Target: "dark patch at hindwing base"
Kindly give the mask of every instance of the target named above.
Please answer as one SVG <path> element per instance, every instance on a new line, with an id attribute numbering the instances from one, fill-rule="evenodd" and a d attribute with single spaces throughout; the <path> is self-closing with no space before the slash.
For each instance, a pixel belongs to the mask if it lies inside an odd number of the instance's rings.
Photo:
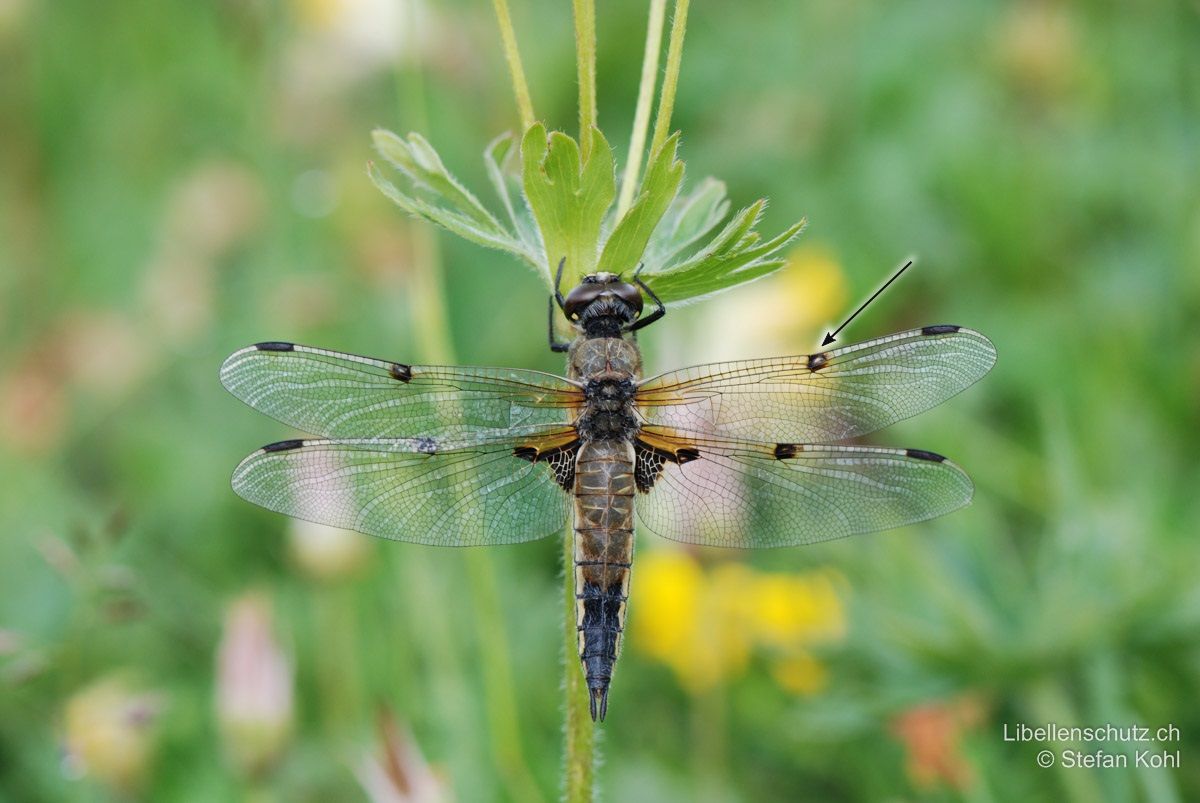
<path id="1" fill-rule="evenodd" d="M 572 448 L 557 451 L 548 458 L 549 465 L 554 475 L 556 483 L 569 492 L 573 490 L 575 476 L 576 450 Z"/>
<path id="2" fill-rule="evenodd" d="M 636 449 L 635 481 L 638 492 L 647 493 L 653 486 L 667 458 L 663 452 L 638 443 Z"/>
<path id="3" fill-rule="evenodd" d="M 563 446 L 541 452 L 536 447 L 528 446 L 517 446 L 513 451 L 514 456 L 532 463 L 545 462 L 549 467 L 557 484 L 568 492 L 573 492 L 574 488 L 576 456 L 579 446 L 579 441 L 573 441 Z"/>
<path id="4" fill-rule="evenodd" d="M 635 452 L 636 458 L 634 475 L 637 490 L 642 493 L 646 493 L 651 490 L 662 470 L 663 465 L 668 462 L 672 463 L 683 464 L 699 458 L 700 454 L 698 449 L 690 447 L 683 447 L 673 452 L 651 446 L 638 440 L 635 444 Z"/>

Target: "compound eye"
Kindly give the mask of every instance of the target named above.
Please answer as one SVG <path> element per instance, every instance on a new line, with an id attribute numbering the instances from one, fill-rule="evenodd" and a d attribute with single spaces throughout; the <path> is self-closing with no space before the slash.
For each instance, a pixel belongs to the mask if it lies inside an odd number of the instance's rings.
<path id="1" fill-rule="evenodd" d="M 643 298 L 640 289 L 632 284 L 622 282 L 618 283 L 613 286 L 613 292 L 623 301 L 632 308 L 640 315 L 643 310 L 644 304 Z"/>
<path id="2" fill-rule="evenodd" d="M 593 284 L 581 284 L 570 291 L 566 297 L 563 306 L 566 317 L 572 322 L 577 321 L 582 313 L 599 295 L 601 291 L 601 286 Z"/>

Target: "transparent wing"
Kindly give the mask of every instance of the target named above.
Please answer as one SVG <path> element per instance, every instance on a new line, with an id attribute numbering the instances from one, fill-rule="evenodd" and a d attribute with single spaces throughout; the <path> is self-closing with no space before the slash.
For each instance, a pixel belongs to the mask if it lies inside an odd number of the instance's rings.
<path id="1" fill-rule="evenodd" d="M 700 433 L 711 433 L 730 438 L 761 441 L 818 442 L 838 441 L 866 434 L 931 408 L 971 385 L 989 371 L 997 357 L 992 343 L 979 332 L 955 326 L 929 326 L 817 354 L 697 366 L 657 376 L 640 384 L 635 400 L 641 416 L 647 423 Z"/>
<path id="2" fill-rule="evenodd" d="M 829 540 L 854 534 L 894 528 L 946 514 L 969 503 L 974 490 L 970 479 L 959 467 L 937 454 L 916 450 L 831 445 L 759 444 L 708 438 L 681 438 L 648 428 L 637 448 L 639 491 L 635 504 L 639 520 L 647 529 L 672 540 L 701 545 L 743 548 L 793 546 Z"/>
<path id="3" fill-rule="evenodd" d="M 426 439 L 293 440 L 272 444 L 251 454 L 236 469 L 231 482 L 235 491 L 249 502 L 295 517 L 396 540 L 437 546 L 461 546 L 515 543 L 538 539 L 562 530 L 570 510 L 570 497 L 558 483 L 553 462 L 535 459 L 529 446 L 521 457 L 511 440 L 491 443 L 433 445 Z M 559 440 L 574 437 L 574 430 L 565 430 Z"/>
<path id="4" fill-rule="evenodd" d="M 278 420 L 311 434 L 332 438 L 448 438 L 485 437 L 489 433 L 536 433 L 546 426 L 569 424 L 583 398 L 578 387 L 562 378 L 540 372 L 494 368 L 467 368 L 407 365 L 287 343 L 262 343 L 235 352 L 221 365 L 220 378 L 227 389 L 245 403 Z"/>

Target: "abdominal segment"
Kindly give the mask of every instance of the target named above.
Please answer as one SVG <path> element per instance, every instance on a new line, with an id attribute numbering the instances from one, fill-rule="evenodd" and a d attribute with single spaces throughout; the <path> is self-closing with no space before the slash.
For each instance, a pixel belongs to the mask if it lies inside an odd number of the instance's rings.
<path id="1" fill-rule="evenodd" d="M 579 652 L 589 691 L 592 718 L 603 720 L 606 714 L 608 690 L 614 665 L 619 654 L 628 596 L 633 544 L 633 499 L 635 491 L 632 443 L 615 441 L 590 441 L 580 446 L 575 473 L 576 516 L 574 549 L 576 606 Z"/>

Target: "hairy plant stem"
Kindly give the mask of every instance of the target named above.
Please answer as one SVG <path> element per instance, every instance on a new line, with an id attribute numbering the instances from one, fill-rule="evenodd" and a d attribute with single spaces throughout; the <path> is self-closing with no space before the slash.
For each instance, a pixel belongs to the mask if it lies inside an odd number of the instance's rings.
<path id="1" fill-rule="evenodd" d="M 508 7 L 507 0 L 493 0 L 494 7 L 512 83 L 515 98 L 521 120 L 522 131 L 527 130 L 535 121 L 532 103 L 524 72 Z"/>
<path id="2" fill-rule="evenodd" d="M 651 161 L 668 137 L 682 55 L 682 49 L 690 0 L 676 0 L 674 8 L 665 72 L 650 150 Z"/>
<path id="3" fill-rule="evenodd" d="M 579 105 L 580 143 L 581 155 L 584 163 L 590 158 L 592 147 L 592 132 L 597 120 L 595 72 L 596 52 L 595 13 L 594 0 L 573 0 L 574 11 L 577 61 L 577 74 L 579 86 Z"/>
<path id="4" fill-rule="evenodd" d="M 564 800 L 568 803 L 590 803 L 594 798 L 595 766 L 596 762 L 595 725 L 591 720 L 588 705 L 588 695 L 578 660 L 578 633 L 576 629 L 576 605 L 574 581 L 574 529 L 568 524 L 563 535 L 564 609 L 564 650 L 563 657 L 565 702 L 564 747 Z M 580 151 L 584 163 L 591 157 L 593 139 L 591 135 L 597 120 L 595 74 L 596 49 L 594 0 L 574 0 L 577 67 L 579 95 Z"/>
<path id="5" fill-rule="evenodd" d="M 574 574 L 574 529 L 568 524 L 563 535 L 564 597 L 564 653 L 563 657 L 565 702 L 564 799 L 568 803 L 590 803 L 594 798 L 595 766 L 596 762 L 595 725 L 590 719 L 588 693 L 578 659 L 578 639 Z"/>
<path id="6" fill-rule="evenodd" d="M 616 213 L 618 221 L 631 205 L 637 185 L 648 128 L 651 105 L 656 84 L 665 12 L 666 0 L 651 0 L 641 77 L 629 148 L 626 159 Z"/>

